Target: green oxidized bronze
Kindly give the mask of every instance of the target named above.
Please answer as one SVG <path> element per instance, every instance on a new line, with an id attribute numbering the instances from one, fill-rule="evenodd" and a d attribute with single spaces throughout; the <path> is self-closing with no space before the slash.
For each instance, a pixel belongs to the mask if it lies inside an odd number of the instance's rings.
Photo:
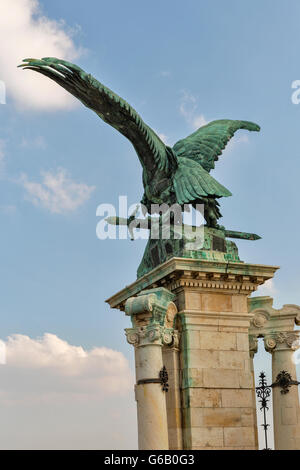
<path id="1" fill-rule="evenodd" d="M 231 196 L 231 192 L 212 177 L 210 173 L 229 140 L 231 139 L 237 130 L 259 131 L 260 127 L 252 122 L 235 120 L 216 120 L 202 127 L 189 136 L 177 142 L 172 148 L 166 145 L 150 127 L 146 125 L 137 112 L 124 100 L 79 67 L 63 60 L 48 57 L 41 60 L 33 59 L 25 59 L 20 67 L 37 71 L 53 80 L 77 98 L 86 106 L 94 111 L 100 118 L 123 134 L 133 145 L 143 169 L 143 179 L 144 193 L 141 203 L 153 215 L 153 205 L 166 204 L 170 206 L 177 203 L 183 209 L 185 204 L 191 204 L 195 209 L 197 204 L 203 204 L 206 224 L 203 249 L 197 250 L 189 250 L 184 236 L 181 240 L 149 240 L 143 259 L 138 271 L 138 276 L 143 275 L 158 264 L 173 256 L 195 257 L 207 259 L 213 259 L 222 252 L 223 260 L 239 261 L 236 245 L 232 242 L 226 241 L 225 236 L 253 240 L 260 238 L 256 235 L 240 232 L 226 231 L 224 227 L 218 226 L 218 220 L 221 216 L 218 198 Z M 112 222 L 119 225 L 119 219 Z"/>

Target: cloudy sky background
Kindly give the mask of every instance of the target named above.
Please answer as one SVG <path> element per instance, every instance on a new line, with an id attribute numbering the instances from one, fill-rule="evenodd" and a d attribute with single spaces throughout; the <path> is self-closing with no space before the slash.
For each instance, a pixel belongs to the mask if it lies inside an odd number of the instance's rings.
<path id="1" fill-rule="evenodd" d="M 210 120 L 224 118 L 253 120 L 262 126 L 261 134 L 239 133 L 230 144 L 214 171 L 214 176 L 233 192 L 233 197 L 222 201 L 223 224 L 229 229 L 256 232 L 264 237 L 258 242 L 239 242 L 240 255 L 246 262 L 281 265 L 276 278 L 259 293 L 274 296 L 275 308 L 287 303 L 300 304 L 298 237 L 299 228 L 300 106 L 291 103 L 292 82 L 300 78 L 298 21 L 300 10 L 299 1 L 254 0 L 250 3 L 227 0 L 190 0 L 184 4 L 178 0 L 145 2 L 113 0 L 109 3 L 97 0 L 76 1 L 42 0 L 0 0 L 0 78 L 6 89 L 6 104 L 0 104 L 0 219 L 1 337 L 7 346 L 7 365 L 0 365 L 1 448 L 136 448 L 136 422 L 133 389 L 133 351 L 126 342 L 123 330 L 130 322 L 121 312 L 109 310 L 104 300 L 134 280 L 146 241 L 96 239 L 96 208 L 101 203 L 111 203 L 118 207 L 118 195 L 127 195 L 129 205 L 138 202 L 142 195 L 141 169 L 131 143 L 45 77 L 15 68 L 24 57 L 55 56 L 76 62 L 131 103 L 170 146 Z M 261 351 L 256 362 L 257 370 L 264 369 L 270 374 L 270 358 Z"/>

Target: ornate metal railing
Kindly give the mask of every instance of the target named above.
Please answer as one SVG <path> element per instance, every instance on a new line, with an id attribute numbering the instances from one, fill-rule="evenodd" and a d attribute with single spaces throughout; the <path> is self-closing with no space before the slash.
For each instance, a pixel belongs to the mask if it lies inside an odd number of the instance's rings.
<path id="1" fill-rule="evenodd" d="M 285 394 L 289 393 L 289 390 L 292 385 L 300 385 L 300 382 L 293 380 L 291 376 L 287 371 L 283 370 L 277 376 L 275 382 L 270 385 L 267 385 L 265 372 L 261 372 L 259 376 L 259 385 L 256 389 L 256 394 L 261 405 L 260 409 L 263 413 L 264 423 L 260 426 L 262 426 L 264 430 L 265 440 L 265 448 L 262 450 L 271 450 L 268 446 L 268 431 L 269 425 L 266 420 L 266 414 L 269 409 L 268 404 L 270 400 L 271 393 L 271 389 L 277 387 L 281 387 L 281 394 L 285 395 Z"/>
<path id="2" fill-rule="evenodd" d="M 268 446 L 268 429 L 270 425 L 270 424 L 267 423 L 267 419 L 266 414 L 269 409 L 268 404 L 270 400 L 271 391 L 271 387 L 267 385 L 265 373 L 261 372 L 259 376 L 259 385 L 256 389 L 256 394 L 261 405 L 260 410 L 263 411 L 263 417 L 264 421 L 262 425 L 260 426 L 262 426 L 264 430 L 265 442 L 265 448 L 262 450 L 271 450 Z"/>

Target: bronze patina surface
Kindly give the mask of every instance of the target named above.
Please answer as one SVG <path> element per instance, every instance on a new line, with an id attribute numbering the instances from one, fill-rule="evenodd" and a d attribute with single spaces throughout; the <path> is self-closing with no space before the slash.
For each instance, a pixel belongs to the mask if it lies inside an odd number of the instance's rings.
<path id="1" fill-rule="evenodd" d="M 165 241 L 161 237 L 157 240 L 149 240 L 143 260 L 138 271 L 139 277 L 172 256 L 177 256 L 207 259 L 220 259 L 218 254 L 222 252 L 223 260 L 239 261 L 236 244 L 226 241 L 225 237 L 253 240 L 261 238 L 254 234 L 226 230 L 217 223 L 221 216 L 218 199 L 231 196 L 231 192 L 211 176 L 210 172 L 229 141 L 240 128 L 250 131 L 259 131 L 260 127 L 256 124 L 248 121 L 226 119 L 213 121 L 203 126 L 187 137 L 178 141 L 172 148 L 164 143 L 160 138 L 142 119 L 139 115 L 126 101 L 75 64 L 51 57 L 40 59 L 25 59 L 19 67 L 35 71 L 50 78 L 77 98 L 86 106 L 91 109 L 104 121 L 116 129 L 132 142 L 143 169 L 143 179 L 144 193 L 141 202 L 149 213 L 153 215 L 153 204 L 158 206 L 157 213 L 161 213 L 160 205 L 165 204 L 169 206 L 177 203 L 183 211 L 185 205 L 190 204 L 196 209 L 198 204 L 203 204 L 206 227 L 203 249 L 187 249 L 187 242 L 184 237 L 180 240 L 172 239 Z M 120 224 L 118 217 L 114 223 Z"/>

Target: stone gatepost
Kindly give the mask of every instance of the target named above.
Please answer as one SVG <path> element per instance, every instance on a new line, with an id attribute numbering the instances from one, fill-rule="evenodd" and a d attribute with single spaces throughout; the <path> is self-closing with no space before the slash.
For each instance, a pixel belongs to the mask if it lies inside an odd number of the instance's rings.
<path id="1" fill-rule="evenodd" d="M 133 328 L 126 331 L 130 342 L 136 346 L 137 384 L 140 380 L 156 378 L 163 364 L 168 365 L 171 390 L 165 394 L 158 383 L 137 385 L 139 437 L 139 447 L 146 449 L 167 449 L 167 434 L 169 449 L 257 449 L 257 432 L 253 375 L 249 352 L 249 327 L 252 314 L 248 312 L 247 299 L 258 286 L 274 276 L 277 267 L 242 263 L 182 258 L 171 258 L 107 300 L 111 307 L 126 310 L 133 320 Z M 174 314 L 173 300 L 178 309 L 176 324 L 168 324 L 168 301 L 172 306 L 172 319 Z M 155 304 L 161 302 L 158 292 L 163 287 L 168 290 L 159 314 L 154 313 L 156 309 Z M 172 327 L 179 330 L 180 340 L 178 345 L 178 333 L 167 329 Z M 154 293 L 157 300 L 152 299 L 149 305 L 149 297 Z M 164 339 L 165 327 L 168 340 Z M 153 436 L 155 429 L 159 436 Z"/>
<path id="2" fill-rule="evenodd" d="M 296 380 L 296 367 L 293 358 L 295 352 L 300 346 L 300 331 L 294 331 L 295 324 L 300 325 L 300 307 L 295 305 L 284 305 L 281 309 L 277 310 L 273 308 L 273 299 L 270 297 L 254 297 L 250 302 L 250 310 L 254 316 L 252 320 L 250 331 L 250 340 L 255 343 L 258 337 L 264 337 L 265 349 L 272 354 L 272 382 L 275 383 L 279 374 L 283 371 L 288 372 L 293 380 Z M 298 387 L 294 385 L 289 388 L 288 393 L 282 393 L 283 390 L 278 386 L 274 387 L 272 395 L 273 400 L 274 432 L 275 450 L 300 450 L 300 412 L 298 391 Z"/>

